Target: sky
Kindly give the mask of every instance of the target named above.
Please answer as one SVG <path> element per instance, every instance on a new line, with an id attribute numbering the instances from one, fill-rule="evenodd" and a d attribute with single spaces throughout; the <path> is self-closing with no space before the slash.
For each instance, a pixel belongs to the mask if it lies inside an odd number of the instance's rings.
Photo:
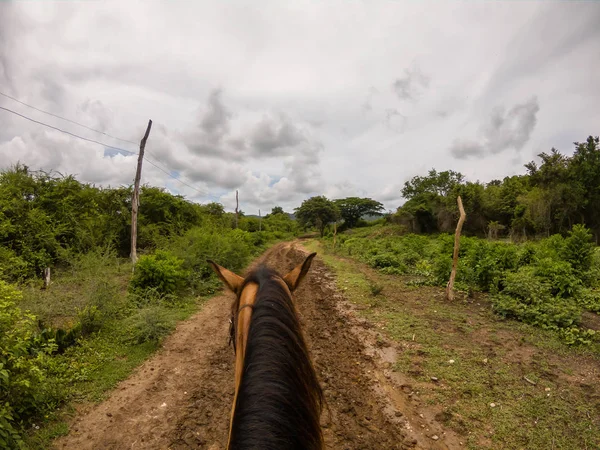
<path id="1" fill-rule="evenodd" d="M 199 203 L 219 201 L 230 211 L 235 208 L 235 191 L 239 189 L 240 209 L 251 215 L 278 205 L 290 212 L 305 199 L 317 194 L 333 198 L 364 195 L 380 201 L 392 211 L 402 204 L 401 189 L 406 181 L 431 169 L 461 171 L 470 181 L 486 181 L 525 172 L 523 165 L 553 147 L 571 155 L 575 142 L 600 133 L 600 2 L 355 0 L 307 1 L 107 1 L 90 0 L 75 2 L 35 1 L 0 1 L 0 93 L 89 127 L 85 128 L 58 119 L 0 95 L 0 106 L 38 121 L 103 144 L 85 141 L 0 110 L 0 170 L 20 163 L 36 169 L 75 175 L 80 181 L 113 187 L 133 184 L 139 143 L 149 119 L 153 120 L 141 182 L 159 186 Z"/>

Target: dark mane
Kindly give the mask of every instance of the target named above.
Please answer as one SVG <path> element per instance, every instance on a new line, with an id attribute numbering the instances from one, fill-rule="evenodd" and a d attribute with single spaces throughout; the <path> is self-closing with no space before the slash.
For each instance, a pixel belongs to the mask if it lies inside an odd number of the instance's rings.
<path id="1" fill-rule="evenodd" d="M 252 272 L 246 279 L 244 284 L 252 282 L 257 283 L 259 287 L 253 310 L 246 347 L 242 379 L 239 389 L 231 430 L 230 448 L 236 450 L 320 450 L 322 446 L 322 437 L 320 425 L 320 415 L 322 407 L 322 391 L 316 377 L 300 327 L 292 300 L 280 282 L 273 279 L 277 273 L 263 266 Z"/>

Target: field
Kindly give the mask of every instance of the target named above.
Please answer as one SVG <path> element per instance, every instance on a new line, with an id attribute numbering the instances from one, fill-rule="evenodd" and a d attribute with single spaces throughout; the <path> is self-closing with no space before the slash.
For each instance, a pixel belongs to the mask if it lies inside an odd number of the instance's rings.
<path id="1" fill-rule="evenodd" d="M 415 283 L 415 275 L 384 274 L 357 260 L 332 252 L 327 240 L 302 241 L 305 248 L 320 254 L 304 286 L 298 292 L 298 306 L 330 411 L 322 419 L 328 448 L 514 449 L 562 448 L 566 449 L 597 448 L 600 443 L 599 399 L 600 355 L 597 343 L 568 345 L 557 331 L 506 319 L 493 312 L 490 300 L 485 294 L 465 295 L 451 304 L 444 299 L 442 288 Z M 227 342 L 227 313 L 230 294 L 202 301 L 199 312 L 177 327 L 158 354 L 141 365 L 129 379 L 123 381 L 98 405 L 93 405 L 94 396 L 88 396 L 69 420 L 70 433 L 53 444 L 58 448 L 120 448 L 143 442 L 147 448 L 224 448 L 232 397 L 233 353 Z M 278 244 L 259 259 L 283 271 L 300 261 L 305 251 L 299 244 Z M 118 361 L 125 356 L 107 356 L 107 361 Z M 67 432 L 64 423 L 54 434 Z"/>
<path id="2" fill-rule="evenodd" d="M 559 236 L 507 239 L 461 238 L 455 301 L 449 303 L 443 295 L 452 264 L 453 236 L 445 233 L 407 234 L 407 227 L 391 216 L 368 225 L 348 216 L 344 231 L 333 237 L 325 221 L 311 216 L 317 210 L 335 215 L 337 206 L 322 196 L 307 200 L 295 222 L 280 207 L 266 218 L 240 217 L 239 221 L 219 204 L 196 205 L 156 188 L 145 187 L 142 197 L 144 215 L 140 220 L 140 258 L 134 267 L 128 258 L 127 188 L 105 190 L 79 183 L 71 177 L 55 177 L 18 167 L 0 176 L 0 200 L 4 201 L 0 257 L 0 448 L 122 448 L 140 444 L 152 448 L 225 448 L 233 387 L 233 350 L 227 345 L 229 294 L 221 294 L 221 285 L 205 260 L 210 258 L 239 273 L 261 261 L 287 272 L 311 249 L 320 253 L 298 295 L 298 307 L 328 407 L 322 419 L 327 448 L 370 449 L 420 448 L 563 449 L 599 448 L 600 444 L 600 252 L 589 228 L 576 224 Z M 52 267 L 52 283 L 44 288 L 40 275 L 46 267 Z M 351 210 L 365 200 L 349 198 L 338 204 Z M 313 218 L 318 234 L 309 234 Z M 91 198 L 88 209 L 76 207 Z"/>
<path id="3" fill-rule="evenodd" d="M 494 313 L 489 296 L 478 294 L 462 297 L 452 303 L 446 302 L 443 288 L 415 285 L 415 275 L 388 275 L 344 255 L 325 250 L 324 260 L 336 273 L 338 287 L 354 305 L 359 315 L 365 318 L 381 336 L 380 346 L 389 363 L 406 402 L 424 416 L 426 428 L 435 424 L 456 435 L 448 443 L 448 448 L 501 448 L 546 449 L 550 448 L 591 449 L 600 446 L 600 347 L 597 343 L 575 347 L 566 345 L 559 333 L 512 320 L 506 320 Z M 324 251 L 322 243 L 312 242 L 309 248 Z"/>

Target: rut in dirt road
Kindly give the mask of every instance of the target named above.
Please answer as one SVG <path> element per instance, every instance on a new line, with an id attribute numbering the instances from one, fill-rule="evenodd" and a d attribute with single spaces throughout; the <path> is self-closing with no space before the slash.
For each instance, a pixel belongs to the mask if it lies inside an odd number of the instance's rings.
<path id="1" fill-rule="evenodd" d="M 232 294 L 216 297 L 207 302 L 199 313 L 180 325 L 166 341 L 162 350 L 138 369 L 134 375 L 120 384 L 109 398 L 72 423 L 70 435 L 56 441 L 56 448 L 98 449 L 153 448 L 225 450 L 231 404 L 233 400 L 233 350 L 227 345 L 229 308 L 233 298 Z M 371 373 L 377 369 L 375 362 L 364 352 L 364 346 L 348 326 L 347 319 L 340 314 L 336 304 L 340 300 L 331 277 L 322 263 L 316 258 L 306 278 L 295 295 L 300 318 L 319 379 L 324 390 L 327 406 L 321 419 L 327 449 L 370 450 L 421 448 L 413 438 L 408 436 L 404 420 L 389 413 L 389 408 L 374 391 Z M 255 263 L 263 262 L 285 274 L 307 255 L 299 245 L 289 243 L 276 245 Z M 434 443 L 423 448 L 447 448 L 442 444 Z"/>

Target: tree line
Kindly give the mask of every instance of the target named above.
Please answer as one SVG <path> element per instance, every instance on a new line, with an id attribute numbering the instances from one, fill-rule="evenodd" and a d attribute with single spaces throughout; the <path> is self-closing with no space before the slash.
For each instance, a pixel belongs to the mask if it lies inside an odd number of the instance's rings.
<path id="1" fill-rule="evenodd" d="M 427 175 L 417 176 L 404 183 L 401 194 L 407 201 L 393 214 L 387 215 L 386 221 L 403 225 L 409 232 L 422 233 L 450 232 L 454 229 L 458 215 L 457 196 L 461 196 L 467 217 L 463 230 L 466 234 L 477 236 L 524 238 L 531 236 L 547 236 L 553 234 L 564 234 L 576 224 L 583 224 L 591 230 L 597 243 L 600 239 L 600 146 L 599 137 L 589 136 L 585 142 L 575 142 L 575 151 L 570 157 L 553 148 L 548 152 L 539 153 L 540 163 L 532 161 L 525 165 L 526 173 L 493 180 L 487 183 L 467 181 L 463 174 L 452 170 L 438 171 L 432 168 Z M 342 220 L 345 227 L 352 228 L 360 224 L 360 219 L 366 215 L 382 214 L 383 204 L 368 198 L 351 198 L 331 201 L 320 195 L 307 200 L 295 211 L 301 225 L 315 227 L 323 234 L 328 224 Z"/>

